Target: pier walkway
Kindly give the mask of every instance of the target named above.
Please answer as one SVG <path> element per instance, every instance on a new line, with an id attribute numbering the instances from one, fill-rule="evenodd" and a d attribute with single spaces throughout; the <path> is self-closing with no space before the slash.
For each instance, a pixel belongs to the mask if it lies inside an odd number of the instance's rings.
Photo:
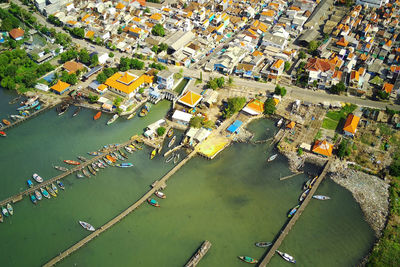
<path id="1" fill-rule="evenodd" d="M 185 267 L 193 267 L 197 266 L 201 259 L 203 258 L 210 248 L 212 244 L 207 240 L 205 240 L 200 247 L 196 252 L 184 266 Z"/>
<path id="2" fill-rule="evenodd" d="M 309 203 L 312 197 L 316 191 L 323 179 L 326 175 L 330 167 L 331 162 L 330 158 L 326 163 L 324 168 L 322 172 L 311 189 L 309 193 L 305 199 L 301 204 L 298 210 L 286 225 L 278 237 L 275 241 L 273 245 L 270 249 L 263 257 L 261 261 L 258 266 L 265 267 L 269 262 L 275 253 L 275 252 L 280 246 L 283 241 L 289 232 L 301 215 Z"/>
<path id="3" fill-rule="evenodd" d="M 68 256 L 82 247 L 93 239 L 113 226 L 124 218 L 132 212 L 142 204 L 158 190 L 165 185 L 166 181 L 182 167 L 188 161 L 196 154 L 196 151 L 193 151 L 184 159 L 180 162 L 171 170 L 158 181 L 154 184 L 152 188 L 138 200 L 121 213 L 89 235 L 72 246 L 52 259 L 42 266 L 46 267 L 53 266 Z"/>
<path id="4" fill-rule="evenodd" d="M 35 190 L 40 190 L 41 187 L 44 187 L 50 185 L 55 182 L 66 177 L 67 176 L 86 167 L 90 164 L 97 161 L 106 155 L 106 154 L 111 153 L 121 148 L 132 143 L 137 139 L 133 139 L 126 142 L 117 146 L 117 147 L 107 149 L 107 150 L 100 155 L 92 158 L 87 161 L 80 164 L 73 168 L 68 170 L 69 171 L 64 172 L 59 175 L 47 180 L 44 180 L 43 182 L 16 194 L 8 198 L 1 201 L 0 202 L 0 206 L 6 205 L 8 203 L 14 203 L 19 201 L 23 199 L 24 196 L 29 196 L 29 195 L 34 193 Z"/>

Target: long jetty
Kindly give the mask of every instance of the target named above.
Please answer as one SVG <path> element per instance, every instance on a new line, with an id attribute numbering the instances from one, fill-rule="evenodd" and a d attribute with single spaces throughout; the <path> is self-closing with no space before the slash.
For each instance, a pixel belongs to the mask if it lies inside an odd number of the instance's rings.
<path id="1" fill-rule="evenodd" d="M 159 180 L 154 183 L 151 189 L 138 200 L 121 213 L 89 235 L 78 242 L 43 265 L 44 267 L 48 267 L 53 266 L 85 245 L 96 237 L 110 228 L 120 221 L 136 209 L 142 204 L 158 190 L 164 187 L 167 180 L 181 168 L 188 161 L 196 154 L 196 151 L 193 151 L 184 159 L 180 162 L 171 170 Z"/>
<path id="2" fill-rule="evenodd" d="M 24 196 L 30 196 L 28 195 L 34 193 L 34 191 L 51 184 L 59 180 L 64 178 L 69 175 L 86 167 L 90 164 L 97 161 L 103 157 L 107 154 L 115 151 L 127 145 L 132 144 L 135 140 L 136 142 L 137 138 L 134 138 L 124 143 L 112 148 L 109 148 L 103 152 L 98 156 L 96 156 L 65 172 L 48 180 L 44 180 L 43 182 L 23 191 L 16 194 L 8 198 L 1 201 L 0 202 L 0 206 L 2 206 L 8 203 L 14 203 L 19 201 L 23 199 Z"/>
<path id="3" fill-rule="evenodd" d="M 313 186 L 305 199 L 301 204 L 298 210 L 297 211 L 281 232 L 277 239 L 275 241 L 273 245 L 270 249 L 264 256 L 258 266 L 263 267 L 265 267 L 269 262 L 275 253 L 275 252 L 280 246 L 283 241 L 288 234 L 291 229 L 299 218 L 309 203 L 312 197 L 316 191 L 323 179 L 326 175 L 330 167 L 331 161 L 331 159 L 326 162 L 326 163 L 323 170 Z"/>
<path id="4" fill-rule="evenodd" d="M 193 267 L 197 266 L 200 261 L 205 255 L 207 253 L 211 246 L 211 242 L 210 242 L 207 240 L 205 240 L 200 247 L 196 252 L 184 266 L 185 267 Z"/>
<path id="5" fill-rule="evenodd" d="M 11 125 L 6 125 L 0 128 L 0 130 L 2 130 L 3 131 L 18 125 L 21 123 L 26 121 L 34 117 L 51 108 L 55 106 L 54 105 L 50 105 L 50 106 L 45 107 L 33 113 L 32 114 L 21 119 L 19 119 L 11 123 L 9 124 Z"/>

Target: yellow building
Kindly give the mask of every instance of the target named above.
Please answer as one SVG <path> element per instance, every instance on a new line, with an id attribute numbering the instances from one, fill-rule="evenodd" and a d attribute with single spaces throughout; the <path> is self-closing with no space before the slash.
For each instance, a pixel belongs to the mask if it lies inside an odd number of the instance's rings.
<path id="1" fill-rule="evenodd" d="M 128 72 L 123 73 L 117 72 L 106 80 L 105 84 L 109 87 L 108 89 L 112 91 L 125 97 L 132 98 L 137 90 L 138 89 L 147 85 L 152 85 L 154 77 L 144 74 L 138 77 Z"/>

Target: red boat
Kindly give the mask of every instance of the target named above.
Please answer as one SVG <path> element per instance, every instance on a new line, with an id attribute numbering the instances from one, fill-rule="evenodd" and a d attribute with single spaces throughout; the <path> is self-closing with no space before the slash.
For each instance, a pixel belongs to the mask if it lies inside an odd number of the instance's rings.
<path id="1" fill-rule="evenodd" d="M 11 124 L 8 120 L 4 119 L 2 121 L 6 126 L 7 124 L 7 126 Z"/>
<path id="2" fill-rule="evenodd" d="M 114 163 L 118 160 L 110 155 L 107 155 L 106 158 L 112 162 Z"/>
<path id="3" fill-rule="evenodd" d="M 94 120 L 98 120 L 101 116 L 101 115 L 102 114 L 100 110 L 98 113 L 96 113 L 95 117 L 94 115 Z"/>
<path id="4" fill-rule="evenodd" d="M 3 131 L 0 131 L 0 136 L 5 137 L 8 135 Z"/>
<path id="5" fill-rule="evenodd" d="M 80 165 L 80 162 L 79 162 L 72 160 L 64 160 L 65 163 L 72 165 Z"/>

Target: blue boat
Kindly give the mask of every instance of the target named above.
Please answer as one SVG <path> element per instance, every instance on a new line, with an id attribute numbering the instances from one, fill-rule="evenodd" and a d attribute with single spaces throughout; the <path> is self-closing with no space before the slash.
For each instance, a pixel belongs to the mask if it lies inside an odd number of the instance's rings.
<path id="1" fill-rule="evenodd" d="M 37 204 L 37 200 L 35 196 L 36 195 L 31 194 L 30 197 L 31 200 L 33 204 Z"/>
<path id="2" fill-rule="evenodd" d="M 33 187 L 33 184 L 31 180 L 29 179 L 28 178 L 27 183 L 29 187 L 29 188 Z"/>
<path id="3" fill-rule="evenodd" d="M 22 106 L 16 109 L 19 111 L 27 110 L 37 107 L 39 104 L 39 100 L 34 101 L 32 104 Z"/>
<path id="4" fill-rule="evenodd" d="M 119 164 L 115 164 L 115 166 L 122 168 L 134 167 L 133 166 L 133 164 L 131 163 L 123 163 Z"/>
<path id="5" fill-rule="evenodd" d="M 301 205 L 297 205 L 292 209 L 291 210 L 288 215 L 288 218 L 292 217 L 297 211 L 300 206 Z"/>
<path id="6" fill-rule="evenodd" d="M 46 189 L 42 188 L 40 188 L 42 195 L 47 198 L 50 199 L 50 195 L 47 191 Z"/>
<path id="7" fill-rule="evenodd" d="M 40 110 L 41 109 L 41 105 L 37 105 L 39 106 L 35 107 L 35 110 Z"/>

